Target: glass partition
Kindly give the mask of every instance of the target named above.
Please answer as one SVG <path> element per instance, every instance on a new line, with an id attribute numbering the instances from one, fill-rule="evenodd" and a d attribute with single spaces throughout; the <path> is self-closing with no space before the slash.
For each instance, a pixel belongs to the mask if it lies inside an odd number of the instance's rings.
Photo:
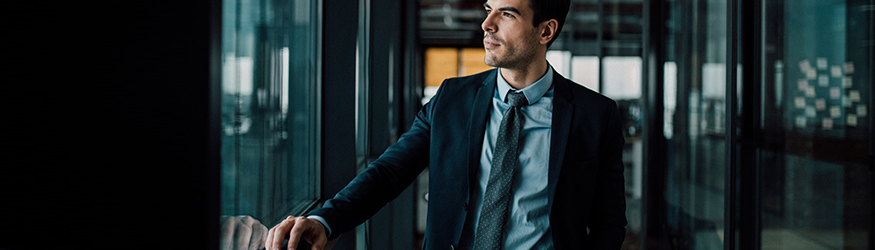
<path id="1" fill-rule="evenodd" d="M 818 0 L 778 0 L 763 2 L 763 65 L 761 121 L 759 125 L 762 141 L 758 149 L 758 165 L 761 175 L 761 188 L 760 193 L 762 226 L 761 239 L 762 249 L 871 249 L 872 208 L 871 143 L 872 43 L 872 1 Z"/>
<path id="2" fill-rule="evenodd" d="M 668 146 L 664 150 L 665 170 L 662 174 L 665 182 L 664 197 L 654 197 L 664 199 L 665 213 L 650 216 L 663 216 L 667 222 L 665 234 L 673 249 L 723 249 L 725 215 L 724 210 L 725 196 L 728 188 L 725 182 L 726 164 L 725 108 L 726 94 L 727 34 L 726 30 L 727 4 L 726 0 L 710 0 L 706 1 L 665 1 L 665 49 L 666 61 L 661 67 L 664 73 L 663 108 L 666 120 L 653 122 L 664 122 L 664 137 Z"/>
<path id="3" fill-rule="evenodd" d="M 224 0 L 222 6 L 222 125 L 223 129 L 221 153 L 221 215 L 251 215 L 266 225 L 272 225 L 287 215 L 301 213 L 315 202 L 319 193 L 320 121 L 320 63 L 319 44 L 320 20 L 318 1 L 269 0 Z"/>

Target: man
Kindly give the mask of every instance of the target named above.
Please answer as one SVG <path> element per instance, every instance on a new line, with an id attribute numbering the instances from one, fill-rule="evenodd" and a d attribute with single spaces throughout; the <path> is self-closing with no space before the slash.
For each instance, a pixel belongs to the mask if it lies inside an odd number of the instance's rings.
<path id="1" fill-rule="evenodd" d="M 266 242 L 267 249 L 279 249 L 284 239 L 289 238 L 289 248 L 293 250 L 301 240 L 311 243 L 314 249 L 322 249 L 326 242 L 362 223 L 402 192 L 426 166 L 430 167 L 429 210 L 423 248 L 431 249 L 619 249 L 624 238 L 626 224 L 623 173 L 621 155 L 624 142 L 616 103 L 555 73 L 546 60 L 546 51 L 561 29 L 569 8 L 569 1 L 527 0 L 488 0 L 484 5 L 487 15 L 483 23 L 486 64 L 498 68 L 475 75 L 445 80 L 438 92 L 418 114 L 410 130 L 333 198 L 304 217 L 290 217 L 271 229 Z"/>

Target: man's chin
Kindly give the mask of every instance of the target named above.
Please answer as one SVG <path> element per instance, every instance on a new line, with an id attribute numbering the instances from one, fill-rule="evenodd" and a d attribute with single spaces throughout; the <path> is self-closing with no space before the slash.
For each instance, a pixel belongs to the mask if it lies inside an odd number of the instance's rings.
<path id="1" fill-rule="evenodd" d="M 484 63 L 489 66 L 492 67 L 499 67 L 497 61 L 494 57 L 490 57 L 489 52 L 487 52 L 487 54 L 484 59 Z"/>

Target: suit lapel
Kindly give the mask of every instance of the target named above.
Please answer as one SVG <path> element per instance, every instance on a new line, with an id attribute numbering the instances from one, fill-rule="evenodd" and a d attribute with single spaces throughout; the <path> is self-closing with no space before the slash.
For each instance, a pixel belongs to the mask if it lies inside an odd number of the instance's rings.
<path id="1" fill-rule="evenodd" d="M 548 207 L 552 207 L 555 192 L 566 149 L 574 109 L 574 105 L 571 102 L 572 97 L 570 86 L 567 86 L 572 83 L 557 73 L 554 73 L 554 82 L 553 80 L 554 89 L 553 112 L 551 130 L 552 135 L 550 148 L 548 182 Z"/>
<path id="2" fill-rule="evenodd" d="M 491 100 L 495 90 L 497 73 L 493 69 L 477 89 L 475 94 L 469 126 L 469 135 L 468 156 L 469 164 L 467 164 L 468 172 L 469 187 L 477 182 L 475 178 L 480 165 L 479 164 L 483 142 L 483 138 L 488 118 L 488 113 L 492 108 Z"/>

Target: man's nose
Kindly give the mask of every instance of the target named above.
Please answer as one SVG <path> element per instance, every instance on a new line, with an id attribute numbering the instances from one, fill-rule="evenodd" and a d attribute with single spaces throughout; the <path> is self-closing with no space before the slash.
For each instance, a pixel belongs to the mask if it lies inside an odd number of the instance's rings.
<path id="1" fill-rule="evenodd" d="M 481 28 L 486 32 L 490 32 L 490 33 L 498 31 L 497 30 L 495 24 L 493 20 L 494 15 L 494 11 L 493 13 L 489 13 L 484 20 L 481 25 Z"/>

